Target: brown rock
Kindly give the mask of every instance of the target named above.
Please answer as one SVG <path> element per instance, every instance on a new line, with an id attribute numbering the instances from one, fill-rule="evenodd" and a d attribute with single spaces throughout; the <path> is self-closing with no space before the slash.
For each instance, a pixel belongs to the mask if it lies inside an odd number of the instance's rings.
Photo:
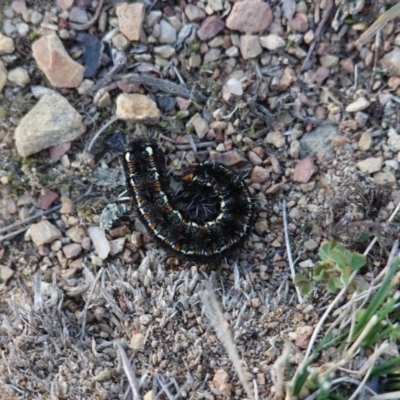
<path id="1" fill-rule="evenodd" d="M 117 5 L 116 12 L 118 19 L 120 31 L 131 41 L 139 41 L 142 28 L 143 24 L 145 8 L 144 4 L 138 3 L 127 4 L 126 2 L 121 4 Z"/>
<path id="2" fill-rule="evenodd" d="M 262 183 L 266 181 L 270 176 L 270 173 L 264 168 L 259 166 L 255 166 L 252 172 L 251 177 L 251 181 L 255 183 Z"/>
<path id="3" fill-rule="evenodd" d="M 30 235 L 32 240 L 36 246 L 40 246 L 44 244 L 49 243 L 61 237 L 62 235 L 60 230 L 55 226 L 48 221 L 44 220 L 32 225 L 30 229 Z"/>
<path id="4" fill-rule="evenodd" d="M 310 339 L 309 336 L 303 334 L 299 334 L 296 336 L 295 343 L 295 344 L 298 348 L 303 349 L 307 349 L 308 345 Z"/>
<path id="5" fill-rule="evenodd" d="M 25 0 L 13 0 L 11 4 L 12 9 L 18 14 L 20 15 L 26 12 L 27 10 L 26 4 Z"/>
<path id="6" fill-rule="evenodd" d="M 365 172 L 365 171 L 371 174 L 380 171 L 382 167 L 383 161 L 383 157 L 370 157 L 366 159 L 357 163 L 357 167 L 362 171 Z"/>
<path id="7" fill-rule="evenodd" d="M 33 55 L 40 70 L 46 75 L 52 86 L 60 88 L 75 88 L 79 86 L 83 79 L 84 67 L 72 59 L 67 52 L 58 36 L 54 35 L 47 35 L 35 41 L 32 46 Z"/>
<path id="8" fill-rule="evenodd" d="M 62 10 L 66 11 L 70 9 L 73 5 L 74 4 L 74 0 L 57 0 L 57 6 L 61 8 Z"/>
<path id="9" fill-rule="evenodd" d="M 212 381 L 215 387 L 219 393 L 220 394 L 229 398 L 231 396 L 232 388 L 231 384 L 229 384 L 229 377 L 226 371 L 222 369 L 220 369 L 216 371 Z"/>
<path id="10" fill-rule="evenodd" d="M 143 351 L 145 347 L 145 336 L 141 333 L 134 333 L 133 335 L 132 333 L 131 340 L 129 346 L 132 349 L 139 352 L 143 352 Z"/>
<path id="11" fill-rule="evenodd" d="M 300 12 L 295 14 L 294 18 L 293 18 L 288 21 L 288 25 L 291 29 L 291 30 L 295 32 L 299 32 L 303 33 L 307 31 L 309 27 L 307 16 L 306 14 Z"/>
<path id="12" fill-rule="evenodd" d="M 397 185 L 396 184 L 396 178 L 393 172 L 389 171 L 385 172 L 378 172 L 373 175 L 373 179 L 375 183 L 380 184 L 387 184 L 389 183 Z"/>
<path id="13" fill-rule="evenodd" d="M 2 61 L 0 59 L 0 93 L 1 93 L 7 81 L 7 71 Z"/>
<path id="14" fill-rule="evenodd" d="M 359 150 L 366 151 L 370 149 L 372 145 L 372 137 L 370 133 L 368 132 L 363 132 L 359 140 L 358 145 Z"/>
<path id="15" fill-rule="evenodd" d="M 188 4 L 185 9 L 185 13 L 189 21 L 193 22 L 194 21 L 200 21 L 204 19 L 206 15 L 204 11 L 198 7 L 192 4 Z"/>
<path id="16" fill-rule="evenodd" d="M 390 74 L 393 74 L 397 76 L 400 76 L 400 49 L 399 47 L 395 47 L 392 51 L 388 53 L 382 58 L 381 62 L 383 66 L 387 69 Z"/>
<path id="17" fill-rule="evenodd" d="M 138 94 L 129 94 L 123 93 L 118 96 L 116 101 L 117 105 L 116 114 L 117 118 L 125 120 L 131 120 L 138 123 L 144 123 L 153 124 L 158 122 L 160 118 L 160 112 L 157 107 L 156 103 L 148 97 L 144 95 Z"/>
<path id="18" fill-rule="evenodd" d="M 3 284 L 5 283 L 14 275 L 15 271 L 10 268 L 11 267 L 5 266 L 0 266 L 0 278 Z"/>
<path id="19" fill-rule="evenodd" d="M 278 89 L 279 91 L 283 91 L 287 89 L 292 83 L 296 82 L 297 77 L 295 72 L 292 68 L 288 67 L 286 67 L 282 76 L 279 82 Z"/>
<path id="20" fill-rule="evenodd" d="M 82 251 L 82 247 L 80 244 L 76 243 L 70 243 L 72 244 L 68 244 L 63 247 L 62 250 L 66 258 L 69 259 L 77 257 L 81 252 Z"/>
<path id="21" fill-rule="evenodd" d="M 54 201 L 58 199 L 59 195 L 48 188 L 43 188 L 37 202 L 37 206 L 42 210 L 46 210 L 51 206 Z"/>
<path id="22" fill-rule="evenodd" d="M 76 225 L 72 227 L 68 229 L 67 228 L 66 235 L 72 242 L 81 244 L 86 236 L 87 238 L 85 230 L 82 226 Z"/>
<path id="23" fill-rule="evenodd" d="M 68 143 L 63 143 L 49 148 L 49 154 L 51 159 L 54 160 L 58 160 L 70 150 L 71 146 L 71 142 L 66 142 Z"/>
<path id="24" fill-rule="evenodd" d="M 339 65 L 350 74 L 353 75 L 354 73 L 354 62 L 351 58 L 347 58 L 339 61 Z"/>
<path id="25" fill-rule="evenodd" d="M 0 33 L 0 54 L 4 54 L 13 53 L 15 49 L 14 43 L 12 38 L 10 38 Z"/>
<path id="26" fill-rule="evenodd" d="M 273 14 L 268 4 L 259 0 L 241 1 L 235 3 L 229 16 L 226 22 L 227 28 L 250 34 L 260 32 L 266 29 L 273 21 Z"/>
<path id="27" fill-rule="evenodd" d="M 224 29 L 225 25 L 223 21 L 217 16 L 210 16 L 204 20 L 199 29 L 197 32 L 197 36 L 198 36 L 200 40 L 205 41 L 210 39 L 214 37 L 220 32 Z"/>
<path id="28" fill-rule="evenodd" d="M 8 200 L 6 204 L 6 208 L 7 212 L 11 214 L 15 214 L 18 210 L 17 205 L 14 200 L 10 199 L 11 200 Z"/>
<path id="29" fill-rule="evenodd" d="M 74 206 L 73 202 L 69 197 L 65 196 L 61 196 L 60 201 L 61 199 L 61 206 L 60 213 L 63 214 L 71 214 L 74 210 Z"/>
<path id="30" fill-rule="evenodd" d="M 330 71 L 327 67 L 321 66 L 319 67 L 318 67 L 316 72 L 315 72 L 313 76 L 313 80 L 319 85 L 320 85 L 326 80 L 330 73 Z"/>
<path id="31" fill-rule="evenodd" d="M 281 132 L 277 131 L 272 131 L 274 132 L 269 132 L 266 137 L 266 143 L 271 144 L 277 148 L 281 148 L 285 146 L 285 138 L 283 134 Z"/>
<path id="32" fill-rule="evenodd" d="M 293 176 L 293 181 L 301 183 L 306 183 L 310 180 L 311 176 L 315 173 L 317 169 L 314 164 L 312 158 L 308 156 L 308 157 L 305 158 L 299 161 L 296 165 Z"/>
<path id="33" fill-rule="evenodd" d="M 243 35 L 240 39 L 240 48 L 243 59 L 247 60 L 248 59 L 254 58 L 256 57 L 262 53 L 262 49 L 260 44 L 259 37 L 256 35 Z"/>

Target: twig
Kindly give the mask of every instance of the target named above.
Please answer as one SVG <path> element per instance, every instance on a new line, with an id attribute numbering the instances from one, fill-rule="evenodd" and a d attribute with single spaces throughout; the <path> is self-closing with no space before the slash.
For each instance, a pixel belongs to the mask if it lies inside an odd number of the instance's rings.
<path id="1" fill-rule="evenodd" d="M 372 87 L 375 80 L 375 74 L 374 74 L 377 68 L 378 60 L 379 62 L 379 57 L 381 41 L 381 32 L 380 30 L 376 32 L 375 43 L 374 65 L 373 68 L 370 81 L 370 86 Z"/>
<path id="2" fill-rule="evenodd" d="M 361 391 L 361 390 L 365 389 L 365 385 L 370 375 L 375 362 L 381 355 L 384 351 L 387 351 L 388 345 L 388 343 L 383 343 L 379 348 L 374 351 L 374 352 L 369 358 L 366 364 L 367 364 L 367 370 L 361 382 L 357 387 L 357 388 L 354 392 L 349 399 L 350 400 L 355 400 Z M 362 399 L 365 396 L 361 396 Z M 363 366 L 362 371 L 364 368 Z M 360 373 L 359 376 L 361 375 Z"/>
<path id="3" fill-rule="evenodd" d="M 125 52 L 121 51 L 113 50 L 113 54 L 114 66 L 108 71 L 106 75 L 95 84 L 89 91 L 85 93 L 76 101 L 75 105 L 79 103 L 86 98 L 94 93 L 98 92 L 111 82 L 114 76 L 124 67 L 127 62 L 127 57 Z M 111 90 L 117 87 L 117 83 L 112 83 L 110 88 L 108 90 L 104 90 L 104 92 Z"/>
<path id="4" fill-rule="evenodd" d="M 285 240 L 286 246 L 286 250 L 288 258 L 289 265 L 292 277 L 293 282 L 295 286 L 296 291 L 299 303 L 303 303 L 303 299 L 301 295 L 299 287 L 294 283 L 295 275 L 295 269 L 290 246 L 290 242 L 287 217 L 286 205 L 286 201 L 284 199 L 282 202 L 282 210 L 284 225 Z"/>
<path id="5" fill-rule="evenodd" d="M 271 379 L 274 387 L 275 393 L 275 398 L 278 400 L 283 399 L 284 395 L 284 386 L 285 380 L 284 375 L 284 371 L 289 359 L 290 355 L 290 345 L 287 341 L 284 346 L 283 350 L 281 354 L 274 363 L 271 368 Z"/>
<path id="6" fill-rule="evenodd" d="M 57 205 L 45 211 L 42 211 L 35 215 L 21 221 L 18 221 L 12 224 L 2 228 L 0 228 L 0 234 L 8 231 L 21 225 L 29 223 L 38 218 L 53 212 L 56 211 L 61 208 L 61 205 Z"/>
<path id="7" fill-rule="evenodd" d="M 397 392 L 392 392 L 388 393 L 380 394 L 369 397 L 369 400 L 398 400 L 400 397 L 400 391 L 395 391 Z"/>
<path id="8" fill-rule="evenodd" d="M 82 323 L 80 339 L 82 341 L 85 335 L 86 320 L 87 312 L 91 298 L 94 292 L 96 286 L 102 275 L 104 271 L 104 268 L 101 268 L 98 273 L 95 280 L 93 282 L 92 287 L 88 295 L 83 312 L 82 313 Z"/>
<path id="9" fill-rule="evenodd" d="M 94 136 L 89 144 L 88 149 L 89 153 L 90 152 L 92 147 L 97 139 L 101 134 L 106 129 L 115 122 L 116 122 L 118 118 L 116 117 L 114 117 L 111 119 L 98 130 Z"/>
<path id="10" fill-rule="evenodd" d="M 334 9 L 335 4 L 335 0 L 328 0 L 327 3 L 326 11 L 315 33 L 315 36 L 313 41 L 310 47 L 301 69 L 303 71 L 307 70 L 311 67 L 311 63 L 310 59 L 318 42 L 321 37 L 329 19 Z"/>
<path id="11" fill-rule="evenodd" d="M 80 31 L 89 29 L 92 25 L 93 26 L 99 17 L 101 12 L 104 0 L 99 0 L 98 6 L 97 7 L 93 16 L 89 21 L 84 24 L 69 23 L 70 28 Z"/>
<path id="12" fill-rule="evenodd" d="M 61 208 L 61 205 L 56 205 L 58 206 L 53 207 L 49 210 L 43 211 L 33 216 L 21 221 L 18 221 L 8 226 L 4 227 L 0 229 L 0 234 L 4 232 L 6 232 L 12 229 L 21 225 L 27 224 L 35 220 L 36 219 L 53 212 L 56 211 Z M 7 240 L 11 239 L 16 236 L 26 231 L 31 226 L 29 225 L 26 226 L 16 231 L 12 232 L 7 235 L 0 237 L 0 243 Z"/>
<path id="13" fill-rule="evenodd" d="M 376 32 L 384 26 L 388 22 L 400 15 L 400 3 L 398 3 L 392 7 L 378 18 L 359 38 L 356 43 L 356 46 L 363 46 L 373 35 Z"/>
<path id="14" fill-rule="evenodd" d="M 117 351 L 118 355 L 121 359 L 124 370 L 129 382 L 131 390 L 132 390 L 132 396 L 134 400 L 139 400 L 140 398 L 139 389 L 140 391 L 139 383 L 135 375 L 135 373 L 134 369 L 128 359 L 124 350 L 124 349 L 121 344 L 120 341 L 116 341 L 115 344 Z"/>
<path id="15" fill-rule="evenodd" d="M 153 77 L 145 75 L 141 75 L 136 73 L 131 73 L 123 76 L 122 79 L 124 81 L 133 82 L 152 87 L 170 94 L 177 95 L 184 98 L 189 99 L 191 98 L 191 92 L 186 88 L 182 86 L 168 80 Z"/>
<path id="16" fill-rule="evenodd" d="M 219 338 L 224 346 L 230 358 L 247 396 L 250 400 L 254 400 L 254 396 L 250 388 L 241 365 L 241 362 L 231 335 L 226 325 L 227 323 L 224 318 L 219 304 L 210 286 L 208 286 L 201 294 L 201 298 L 206 308 L 209 317 Z"/>
<path id="17" fill-rule="evenodd" d="M 181 150 L 193 150 L 193 148 L 189 143 L 187 144 L 183 143 L 179 143 L 175 140 L 171 138 L 164 135 L 160 135 L 161 138 L 173 144 L 176 149 Z M 196 148 L 202 148 L 215 147 L 215 142 L 213 141 L 210 141 L 206 142 L 201 142 L 196 144 Z"/>

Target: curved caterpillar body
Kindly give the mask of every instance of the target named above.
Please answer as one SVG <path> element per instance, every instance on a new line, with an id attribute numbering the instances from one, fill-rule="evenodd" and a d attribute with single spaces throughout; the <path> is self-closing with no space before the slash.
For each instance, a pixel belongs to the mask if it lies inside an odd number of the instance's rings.
<path id="1" fill-rule="evenodd" d="M 198 191 L 211 192 L 216 201 L 216 211 L 211 219 L 206 217 L 199 221 L 194 217 L 185 214 L 184 210 L 178 205 L 169 186 L 170 182 L 165 165 L 165 159 L 164 155 L 155 141 L 141 137 L 127 144 L 124 154 L 124 166 L 128 187 L 136 203 L 140 219 L 145 225 L 156 241 L 180 257 L 197 261 L 206 262 L 221 258 L 229 251 L 239 246 L 250 233 L 253 214 L 253 207 L 249 191 L 243 180 L 230 169 L 218 163 L 206 163 L 196 164 L 190 167 L 183 177 L 183 182 Z"/>

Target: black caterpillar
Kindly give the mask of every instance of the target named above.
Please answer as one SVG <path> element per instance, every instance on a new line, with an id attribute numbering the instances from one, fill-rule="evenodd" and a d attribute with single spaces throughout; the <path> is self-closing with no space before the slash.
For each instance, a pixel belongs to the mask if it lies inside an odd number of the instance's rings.
<path id="1" fill-rule="evenodd" d="M 203 163 L 192 165 L 183 177 L 183 182 L 193 189 L 206 192 L 210 190 L 217 200 L 216 211 L 211 219 L 206 217 L 200 221 L 195 217 L 187 216 L 174 197 L 170 188 L 170 181 L 165 164 L 165 156 L 155 141 L 146 138 L 140 137 L 127 144 L 124 154 L 124 166 L 127 182 L 127 186 L 136 203 L 140 219 L 155 239 L 164 247 L 183 258 L 204 262 L 220 259 L 230 251 L 240 246 L 250 233 L 253 216 L 253 207 L 251 198 L 248 188 L 242 179 L 230 169 L 221 164 L 215 163 Z"/>

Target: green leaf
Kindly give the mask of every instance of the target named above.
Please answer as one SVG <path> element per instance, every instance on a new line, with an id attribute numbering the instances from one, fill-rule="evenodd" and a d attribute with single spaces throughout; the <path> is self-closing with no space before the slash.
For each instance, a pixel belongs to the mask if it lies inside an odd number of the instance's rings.
<path id="1" fill-rule="evenodd" d="M 308 281 L 308 279 L 305 275 L 301 274 L 295 274 L 294 279 L 294 280 L 295 285 L 296 283 L 300 283 L 306 281 Z"/>
<path id="2" fill-rule="evenodd" d="M 339 289 L 343 287 L 343 284 L 340 278 L 336 277 L 332 277 L 331 279 L 333 282 L 336 288 Z"/>
<path id="3" fill-rule="evenodd" d="M 296 274 L 294 277 L 294 282 L 296 286 L 300 289 L 301 294 L 305 296 L 311 293 L 313 286 L 312 284 L 306 276 L 302 274 Z"/>
<path id="4" fill-rule="evenodd" d="M 350 261 L 349 265 L 352 271 L 357 270 L 364 266 L 366 261 L 366 256 L 362 255 L 358 253 L 351 253 Z"/>
<path id="5" fill-rule="evenodd" d="M 355 242 L 358 243 L 362 243 L 366 241 L 372 237 L 375 236 L 371 233 L 363 233 L 355 239 Z"/>
<path id="6" fill-rule="evenodd" d="M 321 260 L 324 261 L 328 258 L 328 255 L 330 251 L 330 242 L 328 243 L 324 243 L 319 249 L 318 254 Z"/>
<path id="7" fill-rule="evenodd" d="M 322 264 L 316 264 L 314 267 L 314 275 L 320 275 L 325 269 L 325 265 L 321 263 Z"/>
<path id="8" fill-rule="evenodd" d="M 332 279 L 329 279 L 326 288 L 327 286 L 327 290 L 331 293 L 336 293 L 337 291 L 337 287 L 336 287 L 334 279 L 330 278 Z"/>
<path id="9" fill-rule="evenodd" d="M 300 292 L 303 296 L 307 296 L 308 295 L 312 292 L 313 288 L 313 285 L 310 283 L 301 283 L 303 284 L 299 285 Z"/>
<path id="10" fill-rule="evenodd" d="M 333 260 L 338 266 L 340 269 L 345 268 L 346 264 L 346 260 L 343 254 L 339 249 L 335 249 L 330 255 Z"/>
<path id="11" fill-rule="evenodd" d="M 341 272 L 341 274 L 340 278 L 342 283 L 346 286 L 348 285 L 350 281 L 351 271 L 350 267 L 346 266 Z"/>
<path id="12" fill-rule="evenodd" d="M 321 274 L 315 275 L 313 276 L 313 280 L 318 281 L 327 280 L 329 277 L 329 273 L 328 275 L 327 271 L 323 270 L 319 273 Z"/>

